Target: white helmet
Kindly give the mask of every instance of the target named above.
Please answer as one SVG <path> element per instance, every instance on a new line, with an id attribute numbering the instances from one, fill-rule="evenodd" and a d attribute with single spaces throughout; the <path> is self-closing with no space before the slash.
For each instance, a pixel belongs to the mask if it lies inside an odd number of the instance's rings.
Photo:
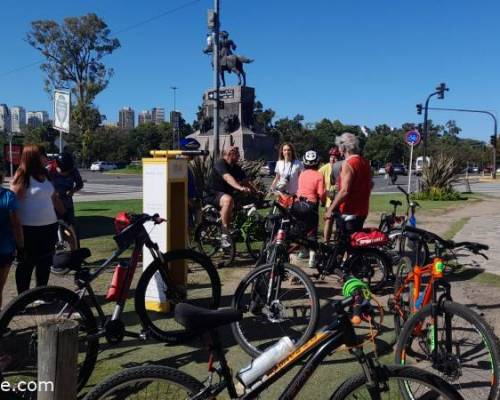
<path id="1" fill-rule="evenodd" d="M 314 166 L 318 164 L 319 162 L 319 160 L 316 151 L 312 150 L 310 150 L 306 152 L 303 157 L 303 164 L 307 166 Z"/>

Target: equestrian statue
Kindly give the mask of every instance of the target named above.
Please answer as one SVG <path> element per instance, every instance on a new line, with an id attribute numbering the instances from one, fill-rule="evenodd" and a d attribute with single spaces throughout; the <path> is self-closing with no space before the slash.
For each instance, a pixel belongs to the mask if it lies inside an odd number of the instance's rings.
<path id="1" fill-rule="evenodd" d="M 230 39 L 227 31 L 221 31 L 219 34 L 219 56 L 220 76 L 223 87 L 225 84 L 225 72 L 231 73 L 232 72 L 238 76 L 238 85 L 242 86 L 246 86 L 246 75 L 243 66 L 244 63 L 250 63 L 254 61 L 244 56 L 233 54 L 233 50 L 236 50 L 236 45 L 233 40 Z M 206 54 L 213 53 L 213 43 L 210 34 L 207 38 L 207 47 L 202 51 Z"/>

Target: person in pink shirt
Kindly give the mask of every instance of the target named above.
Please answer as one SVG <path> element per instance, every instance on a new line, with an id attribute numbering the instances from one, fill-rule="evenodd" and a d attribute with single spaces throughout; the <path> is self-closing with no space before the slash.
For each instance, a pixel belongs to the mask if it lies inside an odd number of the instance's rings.
<path id="1" fill-rule="evenodd" d="M 315 151 L 309 150 L 304 155 L 303 160 L 304 170 L 299 176 L 297 196 L 298 200 L 293 207 L 293 211 L 298 215 L 300 215 L 302 220 L 306 223 L 308 231 L 310 235 L 316 237 L 316 233 L 319 221 L 318 218 L 318 211 L 319 205 L 325 202 L 326 197 L 326 193 L 323 175 L 318 171 L 319 159 Z"/>

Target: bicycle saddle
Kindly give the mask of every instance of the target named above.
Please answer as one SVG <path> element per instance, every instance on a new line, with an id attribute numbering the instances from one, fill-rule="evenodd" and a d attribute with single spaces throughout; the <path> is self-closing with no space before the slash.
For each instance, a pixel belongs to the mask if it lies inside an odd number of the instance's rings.
<path id="1" fill-rule="evenodd" d="M 390 200 L 390 204 L 394 206 L 401 206 L 402 204 L 402 202 L 397 200 Z"/>
<path id="2" fill-rule="evenodd" d="M 185 303 L 181 303 L 175 306 L 175 320 L 180 324 L 184 326 L 187 330 L 194 331 L 199 335 L 205 332 L 230 323 L 238 321 L 242 319 L 242 312 L 232 308 L 223 308 L 216 310 L 210 310 Z"/>

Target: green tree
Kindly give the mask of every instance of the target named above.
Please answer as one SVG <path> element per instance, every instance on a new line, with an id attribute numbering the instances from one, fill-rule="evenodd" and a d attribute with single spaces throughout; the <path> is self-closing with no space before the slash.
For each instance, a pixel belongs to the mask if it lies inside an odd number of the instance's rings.
<path id="1" fill-rule="evenodd" d="M 93 105 L 96 96 L 106 88 L 113 73 L 113 69 L 107 68 L 103 61 L 104 57 L 120 47 L 118 39 L 110 37 L 110 31 L 105 22 L 94 13 L 90 13 L 80 17 L 68 17 L 60 24 L 53 20 L 36 20 L 31 23 L 31 31 L 27 33 L 27 40 L 30 45 L 41 52 L 46 61 L 40 66 L 46 76 L 45 81 L 45 88 L 51 95 L 54 88 L 66 87 L 70 89 L 76 101 L 72 113 L 72 120 L 79 133 L 85 136 L 75 143 L 82 148 L 83 158 L 88 159 L 87 151 L 91 132 L 96 129 L 100 121 L 99 114 Z"/>

